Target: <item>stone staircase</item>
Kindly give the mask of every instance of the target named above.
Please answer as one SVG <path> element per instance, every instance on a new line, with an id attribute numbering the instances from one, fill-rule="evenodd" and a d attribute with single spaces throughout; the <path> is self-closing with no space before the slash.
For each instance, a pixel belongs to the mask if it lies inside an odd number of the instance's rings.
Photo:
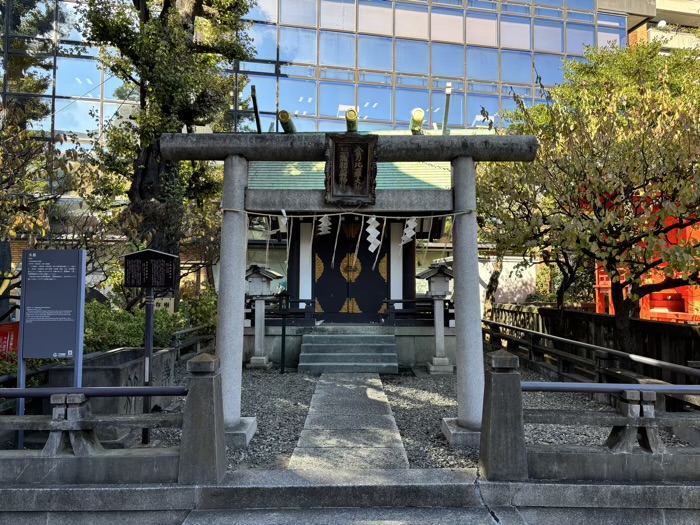
<path id="1" fill-rule="evenodd" d="M 358 331 L 339 328 L 336 332 L 327 328 L 323 331 L 303 335 L 298 370 L 302 372 L 317 374 L 326 373 L 341 373 L 348 372 L 394 374 L 398 374 L 398 365 L 395 335 L 385 333 L 371 333 L 370 330 Z"/>

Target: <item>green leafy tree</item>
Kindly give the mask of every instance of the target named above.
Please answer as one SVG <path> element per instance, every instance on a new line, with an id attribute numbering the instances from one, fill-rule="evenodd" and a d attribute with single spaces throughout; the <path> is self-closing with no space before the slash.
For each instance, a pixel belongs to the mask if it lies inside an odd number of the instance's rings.
<path id="1" fill-rule="evenodd" d="M 239 18 L 251 7 L 247 0 L 150 0 L 118 1 L 88 0 L 83 10 L 82 21 L 88 41 L 116 51 L 102 53 L 101 60 L 108 71 L 124 81 L 132 93 L 138 94 L 139 105 L 131 115 L 118 114 L 107 127 L 94 151 L 100 170 L 91 173 L 90 189 L 93 193 L 92 203 L 108 210 L 119 196 L 128 196 L 128 208 L 120 214 L 123 232 L 135 246 L 147 246 L 176 254 L 191 222 L 186 216 L 193 203 L 216 195 L 217 185 L 213 183 L 212 167 L 206 163 L 180 163 L 164 161 L 160 156 L 159 139 L 162 133 L 193 132 L 200 126 L 217 127 L 222 121 L 236 87 L 234 79 L 227 71 L 235 60 L 244 60 L 250 56 L 249 42 L 244 33 L 245 25 Z"/>
<path id="2" fill-rule="evenodd" d="M 700 74 L 698 50 L 679 50 L 667 55 L 660 55 L 661 44 L 653 43 L 624 49 L 588 49 L 582 62 L 568 61 L 565 70 L 566 83 L 552 89 L 549 104 L 528 108 L 520 100 L 510 132 L 536 135 L 540 145 L 538 157 L 531 165 L 519 165 L 517 169 L 534 200 L 530 200 L 531 209 L 517 211 L 529 218 L 532 234 L 530 240 L 544 252 L 570 255 L 577 260 L 586 259 L 603 268 L 612 279 L 611 297 L 615 310 L 617 340 L 623 349 L 635 351 L 629 320 L 638 310 L 638 299 L 653 292 L 700 281 L 700 262 L 697 239 L 683 234 L 700 223 L 700 119 Z"/>
<path id="3" fill-rule="evenodd" d="M 20 238 L 26 240 L 29 246 L 33 247 L 38 239 L 46 236 L 50 225 L 48 209 L 71 187 L 71 177 L 56 178 L 52 175 L 62 170 L 75 156 L 75 152 L 60 153 L 52 142 L 38 140 L 34 133 L 23 126 L 24 118 L 18 115 L 21 125 L 7 121 L 0 129 L 0 210 L 0 322 L 7 317 L 9 306 L 7 299 L 12 289 L 19 287 L 19 274 L 11 269 L 10 241 Z M 17 113 L 6 113 L 8 117 L 17 116 Z"/>

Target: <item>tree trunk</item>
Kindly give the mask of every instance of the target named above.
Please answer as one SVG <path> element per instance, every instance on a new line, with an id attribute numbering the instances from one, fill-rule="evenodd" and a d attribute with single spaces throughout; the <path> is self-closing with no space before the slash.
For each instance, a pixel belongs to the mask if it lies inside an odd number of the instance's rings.
<path id="1" fill-rule="evenodd" d="M 611 290 L 611 297 L 615 312 L 615 338 L 617 342 L 619 350 L 633 354 L 637 354 L 637 345 L 631 329 L 631 318 L 634 311 L 635 303 L 625 298 L 623 293 L 624 287 L 624 283 L 613 283 Z"/>
<path id="2" fill-rule="evenodd" d="M 11 247 L 9 241 L 0 241 L 0 282 L 2 282 L 3 276 L 11 271 Z M 8 286 L 5 292 L 0 295 L 0 319 L 7 313 L 10 307 L 10 287 Z"/>
<path id="3" fill-rule="evenodd" d="M 490 320 L 494 320 L 494 314 L 493 305 L 495 301 L 495 295 L 498 289 L 500 276 L 503 269 L 503 255 L 498 255 L 496 259 L 494 268 L 492 272 L 486 289 L 484 301 L 484 312 L 483 317 Z"/>

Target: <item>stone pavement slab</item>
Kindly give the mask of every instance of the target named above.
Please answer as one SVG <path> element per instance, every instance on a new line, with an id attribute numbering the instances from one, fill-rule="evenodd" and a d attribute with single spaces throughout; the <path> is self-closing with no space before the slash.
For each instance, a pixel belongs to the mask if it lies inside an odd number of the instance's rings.
<path id="1" fill-rule="evenodd" d="M 374 374 L 334 374 L 324 373 L 318 381 L 302 433 L 288 465 L 288 469 L 409 469 L 408 461 L 395 420 L 378 375 Z"/>
<path id="2" fill-rule="evenodd" d="M 364 416 L 379 415 L 388 416 L 393 419 L 393 414 L 388 403 L 336 403 L 329 405 L 322 403 L 312 403 L 309 408 L 308 414 L 321 415 L 327 415 L 330 407 L 336 412 L 348 416 Z"/>
<path id="3" fill-rule="evenodd" d="M 368 415 L 364 414 L 350 415 L 340 415 L 324 413 L 316 413 L 308 415 L 303 429 L 385 429 L 399 431 L 393 415 Z"/>
<path id="4" fill-rule="evenodd" d="M 401 438 L 394 431 L 377 429 L 363 429 L 351 430 L 320 429 L 316 430 L 303 430 L 297 446 L 306 448 L 311 447 L 398 447 L 402 446 Z"/>
<path id="5" fill-rule="evenodd" d="M 409 465 L 405 450 L 401 447 L 357 447 L 296 447 L 288 466 L 289 469 L 335 469 L 342 465 L 346 469 L 407 469 Z"/>

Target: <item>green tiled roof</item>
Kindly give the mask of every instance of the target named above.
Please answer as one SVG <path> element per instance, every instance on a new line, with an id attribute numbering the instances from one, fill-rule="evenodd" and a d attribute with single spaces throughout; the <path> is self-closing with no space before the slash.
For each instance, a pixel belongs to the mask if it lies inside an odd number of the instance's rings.
<path id="1" fill-rule="evenodd" d="M 323 190 L 325 186 L 325 162 L 264 162 L 250 162 L 248 188 L 258 190 Z M 399 189 L 404 190 L 445 190 L 451 188 L 451 171 L 449 162 L 406 162 L 402 163 L 378 163 L 377 176 L 377 190 Z"/>
<path id="2" fill-rule="evenodd" d="M 325 190 L 325 162 L 266 162 L 258 161 L 249 163 L 249 175 L 248 188 L 256 190 Z M 449 162 L 398 162 L 396 163 L 378 163 L 377 190 L 451 190 L 451 168 Z M 449 130 L 449 135 L 473 135 L 494 134 L 492 130 L 479 128 L 477 129 L 461 129 Z M 388 130 L 371 132 L 378 135 L 411 135 L 410 130 Z M 425 135 L 441 134 L 432 130 L 426 130 Z"/>

